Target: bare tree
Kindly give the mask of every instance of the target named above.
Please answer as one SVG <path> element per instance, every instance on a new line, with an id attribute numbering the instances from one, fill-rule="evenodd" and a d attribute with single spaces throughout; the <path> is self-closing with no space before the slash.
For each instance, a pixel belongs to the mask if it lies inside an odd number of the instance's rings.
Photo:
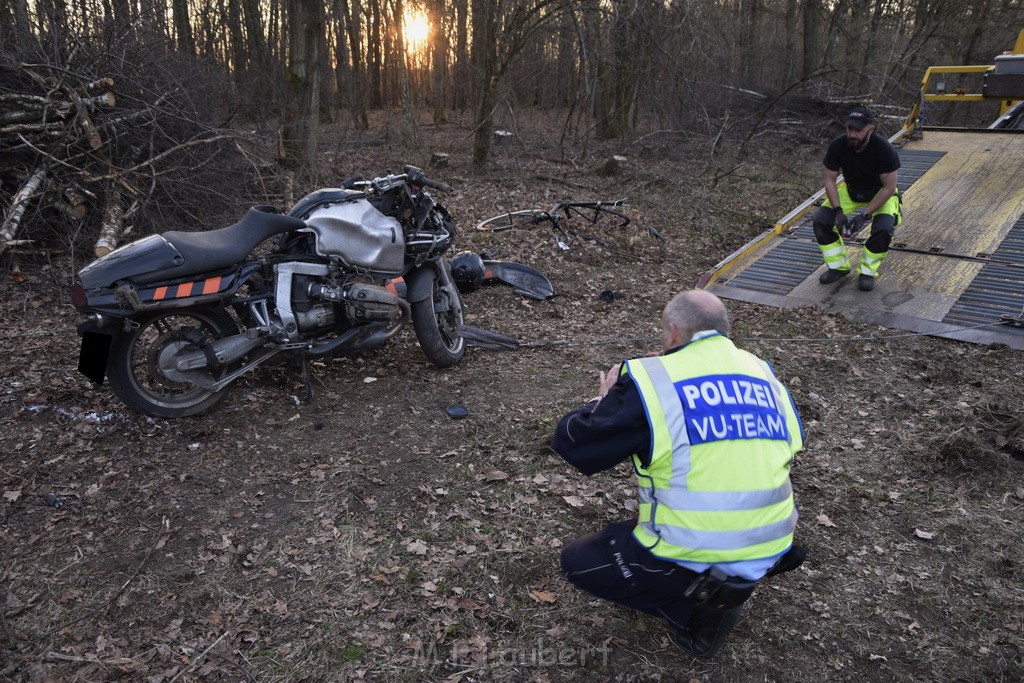
<path id="1" fill-rule="evenodd" d="M 475 124 L 473 162 L 478 165 L 484 164 L 490 152 L 496 91 L 501 80 L 536 29 L 565 9 L 559 0 L 508 0 L 502 1 L 472 0 L 472 25 L 473 29 L 472 64 L 477 75 L 475 97 L 476 119 Z"/>
<path id="2" fill-rule="evenodd" d="M 442 123 L 447 121 L 448 65 L 448 58 L 450 47 L 445 22 L 447 18 L 447 9 L 445 0 L 431 0 L 428 6 L 431 29 L 430 35 L 431 53 L 432 88 L 431 97 L 434 123 Z"/>
<path id="3" fill-rule="evenodd" d="M 638 120 L 641 85 L 653 65 L 658 44 L 658 28 L 662 22 L 664 3 L 654 0 L 638 0 L 628 3 L 612 4 L 612 11 L 605 39 L 597 56 L 597 74 L 594 112 L 597 136 L 604 138 L 624 137 L 633 134 Z"/>
<path id="4" fill-rule="evenodd" d="M 364 53 L 359 39 L 362 33 L 359 2 L 352 3 L 348 0 L 338 0 L 338 13 L 344 22 L 344 35 L 347 41 L 348 51 L 351 61 L 351 77 L 350 82 L 346 84 L 352 118 L 358 128 L 365 129 L 369 127 L 365 93 L 366 87 L 366 78 L 364 64 Z"/>
<path id="5" fill-rule="evenodd" d="M 324 5 L 317 0 L 288 0 L 288 12 L 289 58 L 288 67 L 288 97 L 285 120 L 281 130 L 282 152 L 287 163 L 313 177 L 318 174 L 318 131 L 322 75 L 322 57 L 325 40 L 324 25 Z"/>
<path id="6" fill-rule="evenodd" d="M 460 111 L 464 111 L 468 106 L 473 87 L 471 71 L 468 24 L 469 10 L 468 0 L 453 0 L 456 18 L 455 34 L 456 38 L 455 51 L 453 106 Z"/>
<path id="7" fill-rule="evenodd" d="M 0 0 L 0 44 L 14 44 L 29 37 L 31 33 L 31 26 L 28 14 L 27 0 Z"/>
<path id="8" fill-rule="evenodd" d="M 802 7 L 803 45 L 801 64 L 801 76 L 806 79 L 816 70 L 820 53 L 818 36 L 819 32 L 821 9 L 820 0 L 803 0 Z"/>

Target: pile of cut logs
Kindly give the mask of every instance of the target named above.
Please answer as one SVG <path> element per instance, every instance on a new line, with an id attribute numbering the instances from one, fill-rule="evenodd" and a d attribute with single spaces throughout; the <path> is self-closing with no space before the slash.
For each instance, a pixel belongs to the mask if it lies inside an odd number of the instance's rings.
<path id="1" fill-rule="evenodd" d="M 85 169 L 94 166 L 99 156 L 102 160 L 107 129 L 117 121 L 108 114 L 117 106 L 113 79 L 105 78 L 84 82 L 69 75 L 45 76 L 22 64 L 22 74 L 27 76 L 32 92 L 7 92 L 0 95 L 0 169 L 4 188 L 17 188 L 4 205 L 0 233 L 0 254 L 13 247 L 32 242 L 29 238 L 19 239 L 19 229 L 32 201 L 45 201 L 45 208 L 57 210 L 70 221 L 81 221 L 98 198 L 89 186 L 91 179 Z M 111 208 L 111 198 L 107 196 L 107 207 L 100 238 L 95 245 L 97 255 L 108 252 L 114 247 L 123 228 L 124 210 Z"/>

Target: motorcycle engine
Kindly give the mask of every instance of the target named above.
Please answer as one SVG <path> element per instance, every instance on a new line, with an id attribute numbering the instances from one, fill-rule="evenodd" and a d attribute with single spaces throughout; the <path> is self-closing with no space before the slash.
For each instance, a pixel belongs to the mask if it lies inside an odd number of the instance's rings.
<path id="1" fill-rule="evenodd" d="M 402 316 L 402 300 L 383 287 L 372 283 L 351 280 L 340 285 L 324 283 L 322 279 L 301 277 L 296 279 L 292 300 L 292 307 L 297 325 L 302 332 L 315 332 L 335 325 L 340 320 L 352 325 L 374 322 L 390 322 Z"/>
<path id="2" fill-rule="evenodd" d="M 308 333 L 330 328 L 335 325 L 337 318 L 335 304 L 322 302 L 325 298 L 313 294 L 313 289 L 326 287 L 318 283 L 318 278 L 308 276 L 296 275 L 293 286 L 291 305 L 296 324 L 301 332 Z"/>

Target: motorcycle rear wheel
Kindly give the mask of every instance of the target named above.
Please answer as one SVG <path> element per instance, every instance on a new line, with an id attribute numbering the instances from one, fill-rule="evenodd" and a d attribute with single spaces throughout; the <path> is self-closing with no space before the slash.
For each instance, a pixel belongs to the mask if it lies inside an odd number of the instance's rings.
<path id="1" fill-rule="evenodd" d="M 442 284 L 436 271 L 430 268 L 428 276 L 431 281 L 431 295 L 425 299 L 411 303 L 413 327 L 420 346 L 428 360 L 441 369 L 453 366 L 461 360 L 465 352 L 465 341 L 461 334 L 461 327 L 463 323 L 463 311 L 461 301 L 454 283 Z"/>
<path id="2" fill-rule="evenodd" d="M 223 398 L 226 389 L 215 391 L 197 386 L 189 382 L 172 380 L 160 371 L 157 362 L 160 353 L 172 343 L 185 344 L 178 351 L 195 351 L 207 342 L 239 333 L 237 325 L 225 311 L 218 309 L 198 308 L 171 310 L 147 314 L 136 319 L 138 326 L 130 331 L 120 331 L 114 337 L 111 347 L 107 376 L 113 391 L 129 408 L 137 412 L 155 417 L 174 418 L 200 414 L 212 408 Z M 236 366 L 219 368 L 214 374 L 215 378 L 224 375 Z"/>

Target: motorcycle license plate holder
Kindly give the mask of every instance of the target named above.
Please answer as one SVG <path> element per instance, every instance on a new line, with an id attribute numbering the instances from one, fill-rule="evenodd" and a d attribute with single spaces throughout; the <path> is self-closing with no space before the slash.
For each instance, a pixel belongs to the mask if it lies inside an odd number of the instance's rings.
<path id="1" fill-rule="evenodd" d="M 107 363 L 112 342 L 112 335 L 91 331 L 83 331 L 82 336 L 82 343 L 80 349 L 78 367 L 79 372 L 100 386 L 104 384 Z"/>

